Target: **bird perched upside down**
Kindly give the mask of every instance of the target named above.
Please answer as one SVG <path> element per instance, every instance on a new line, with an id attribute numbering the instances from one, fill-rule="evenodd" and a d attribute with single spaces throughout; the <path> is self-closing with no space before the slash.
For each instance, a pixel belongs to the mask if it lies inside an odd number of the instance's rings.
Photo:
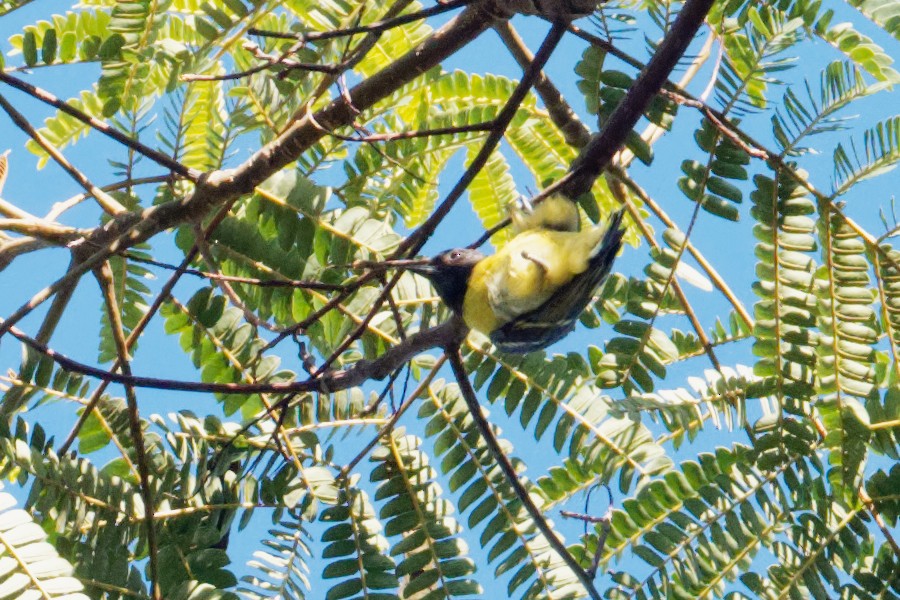
<path id="1" fill-rule="evenodd" d="M 512 215 L 514 225 L 520 232 L 494 255 L 486 256 L 477 250 L 465 248 L 448 250 L 422 264 L 409 261 L 407 267 L 431 280 L 444 303 L 464 320 L 469 327 L 486 334 L 500 350 L 515 353 L 525 353 L 541 349 L 559 340 L 573 330 L 576 322 L 609 272 L 621 245 L 623 233 L 621 227 L 622 211 L 615 212 L 604 227 L 598 226 L 578 231 L 577 208 L 570 200 L 552 196 L 533 210 L 528 207 Z"/>

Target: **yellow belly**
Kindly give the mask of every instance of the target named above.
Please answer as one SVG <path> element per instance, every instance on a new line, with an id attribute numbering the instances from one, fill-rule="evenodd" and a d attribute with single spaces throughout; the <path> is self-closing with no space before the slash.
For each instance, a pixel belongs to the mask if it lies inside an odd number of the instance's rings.
<path id="1" fill-rule="evenodd" d="M 497 253 L 479 262 L 472 271 L 463 307 L 463 317 L 469 327 L 488 334 L 520 315 L 535 309 L 545 302 L 562 286 L 587 269 L 589 258 L 602 237 L 603 229 L 591 228 L 581 232 L 530 230 L 519 234 Z"/>

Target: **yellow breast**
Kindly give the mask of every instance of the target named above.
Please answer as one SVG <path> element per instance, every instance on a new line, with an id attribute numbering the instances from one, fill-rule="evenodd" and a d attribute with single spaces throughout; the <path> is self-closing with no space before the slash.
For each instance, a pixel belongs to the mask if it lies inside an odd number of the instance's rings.
<path id="1" fill-rule="evenodd" d="M 587 269 L 589 259 L 604 233 L 602 229 L 594 227 L 581 232 L 530 230 L 519 234 L 498 252 L 478 263 L 472 272 L 464 301 L 463 316 L 468 326 L 487 334 L 519 316 L 537 308 L 545 302 L 562 286 Z"/>

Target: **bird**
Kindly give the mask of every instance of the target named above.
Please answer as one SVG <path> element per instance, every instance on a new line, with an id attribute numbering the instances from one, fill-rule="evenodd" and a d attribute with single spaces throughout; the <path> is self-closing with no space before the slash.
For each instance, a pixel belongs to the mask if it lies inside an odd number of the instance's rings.
<path id="1" fill-rule="evenodd" d="M 429 278 L 443 302 L 471 328 L 486 334 L 498 349 L 505 352 L 523 354 L 542 349 L 563 338 L 574 329 L 577 320 L 609 273 L 622 243 L 622 209 L 610 216 L 605 226 L 595 226 L 580 230 L 572 218 L 572 210 L 577 218 L 577 208 L 570 200 L 551 197 L 531 210 L 527 204 L 512 212 L 512 222 L 518 233 L 494 255 L 486 255 L 474 248 L 456 248 L 445 251 L 425 261 L 407 261 L 407 269 Z"/>

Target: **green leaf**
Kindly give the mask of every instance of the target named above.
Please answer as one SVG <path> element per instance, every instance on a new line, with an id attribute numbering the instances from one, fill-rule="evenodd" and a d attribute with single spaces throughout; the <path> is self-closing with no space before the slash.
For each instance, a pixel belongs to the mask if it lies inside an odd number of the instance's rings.
<path id="1" fill-rule="evenodd" d="M 25 33 L 23 40 L 22 49 L 24 61 L 27 66 L 32 66 L 36 65 L 38 60 L 37 53 L 37 46 L 35 33 L 30 30 Z"/>
<path id="2" fill-rule="evenodd" d="M 41 60 L 46 64 L 51 64 L 56 60 L 57 54 L 57 37 L 55 29 L 50 29 L 44 34 L 41 51 Z"/>

